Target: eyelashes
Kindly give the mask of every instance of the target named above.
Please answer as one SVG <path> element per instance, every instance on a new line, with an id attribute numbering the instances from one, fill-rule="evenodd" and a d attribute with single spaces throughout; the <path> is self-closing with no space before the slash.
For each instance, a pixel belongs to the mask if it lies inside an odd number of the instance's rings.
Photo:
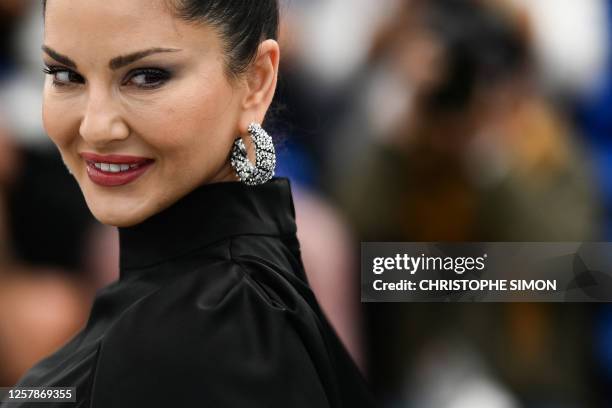
<path id="1" fill-rule="evenodd" d="M 165 70 L 153 68 L 145 68 L 131 71 L 128 75 L 128 77 L 124 84 L 133 83 L 137 87 L 143 89 L 154 89 L 161 86 L 171 78 L 171 73 Z"/>
<path id="2" fill-rule="evenodd" d="M 134 87 L 138 89 L 149 90 L 156 89 L 162 86 L 171 79 L 172 73 L 164 69 L 156 68 L 139 68 L 129 72 L 121 82 L 122 86 Z M 79 74 L 72 70 L 61 66 L 46 66 L 42 69 L 44 73 L 53 77 L 53 85 L 57 87 L 70 87 L 85 84 L 85 78 Z"/>
<path id="3" fill-rule="evenodd" d="M 45 66 L 43 70 L 44 73 L 53 76 L 53 84 L 56 86 L 64 86 L 72 84 L 85 83 L 84 79 L 79 75 L 73 71 L 65 68 L 54 66 Z"/>

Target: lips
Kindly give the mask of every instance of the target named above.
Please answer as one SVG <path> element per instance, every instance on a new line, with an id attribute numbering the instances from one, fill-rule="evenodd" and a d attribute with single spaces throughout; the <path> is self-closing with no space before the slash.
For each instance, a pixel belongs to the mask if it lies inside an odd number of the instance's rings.
<path id="1" fill-rule="evenodd" d="M 97 185 L 108 187 L 113 187 L 126 185 L 133 182 L 145 174 L 154 162 L 154 160 L 148 158 L 142 157 L 122 155 L 100 155 L 92 153 L 81 153 L 81 157 L 85 160 L 87 167 L 87 172 L 90 179 Z"/>

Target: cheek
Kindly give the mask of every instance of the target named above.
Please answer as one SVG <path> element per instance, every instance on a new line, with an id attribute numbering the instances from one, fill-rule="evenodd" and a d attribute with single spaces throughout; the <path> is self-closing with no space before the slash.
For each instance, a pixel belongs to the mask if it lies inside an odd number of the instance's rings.
<path id="1" fill-rule="evenodd" d="M 171 161 L 174 169 L 189 167 L 196 161 L 202 162 L 193 168 L 204 169 L 210 166 L 217 166 L 227 158 L 233 141 L 236 136 L 237 120 L 240 111 L 237 97 L 232 87 L 226 83 L 218 83 L 194 88 L 193 83 L 202 83 L 193 81 L 185 86 L 178 87 L 164 94 L 163 98 L 155 109 L 148 108 L 141 117 L 142 124 L 147 128 L 142 130 L 142 135 L 151 135 L 146 142 L 155 149 L 163 160 Z"/>
<path id="2" fill-rule="evenodd" d="M 48 135 L 55 144 L 62 150 L 67 148 L 78 138 L 78 129 L 79 123 L 75 103 L 70 101 L 61 99 L 50 95 L 46 90 L 43 97 L 42 115 L 43 125 Z"/>

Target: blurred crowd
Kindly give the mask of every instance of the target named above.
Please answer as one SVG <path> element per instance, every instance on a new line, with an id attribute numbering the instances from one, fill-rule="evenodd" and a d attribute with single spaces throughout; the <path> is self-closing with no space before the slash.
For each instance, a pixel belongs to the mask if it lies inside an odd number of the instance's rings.
<path id="1" fill-rule="evenodd" d="M 265 125 L 278 142 L 278 175 L 291 178 L 304 261 L 310 283 L 336 330 L 370 381 L 383 407 L 488 408 L 603 407 L 612 405 L 612 307 L 596 304 L 407 304 L 359 304 L 359 242 L 366 241 L 609 241 L 612 237 L 612 60 L 612 0 L 308 0 L 282 0 L 281 48 L 283 53 L 278 94 Z M 39 52 L 42 39 L 42 19 L 39 1 L 0 0 L 0 386 L 11 386 L 27 368 L 70 338 L 85 322 L 95 291 L 118 277 L 117 233 L 93 220 L 76 185 L 42 129 L 40 110 L 43 75 Z"/>

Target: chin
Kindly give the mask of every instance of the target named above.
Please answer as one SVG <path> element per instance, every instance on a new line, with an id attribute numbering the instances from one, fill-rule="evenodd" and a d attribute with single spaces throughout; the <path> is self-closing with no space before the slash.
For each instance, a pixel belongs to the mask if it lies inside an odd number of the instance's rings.
<path id="1" fill-rule="evenodd" d="M 103 206 L 89 205 L 90 210 L 95 218 L 101 223 L 107 225 L 122 228 L 131 227 L 141 223 L 151 216 L 152 212 L 148 212 L 142 209 L 135 211 L 134 208 L 120 208 L 110 205 L 112 206 Z"/>
<path id="2" fill-rule="evenodd" d="M 123 228 L 130 227 L 140 224 L 155 213 L 155 208 L 151 208 L 150 200 L 144 198 L 146 194 L 134 191 L 130 192 L 126 192 L 119 189 L 105 188 L 101 188 L 93 184 L 88 179 L 82 179 L 80 185 L 85 201 L 91 213 L 101 223 L 110 226 Z"/>
<path id="3" fill-rule="evenodd" d="M 144 221 L 148 217 L 142 216 L 133 216 L 122 214 L 103 212 L 95 212 L 91 211 L 96 219 L 103 224 L 116 227 L 123 228 L 131 227 L 139 224 Z"/>

